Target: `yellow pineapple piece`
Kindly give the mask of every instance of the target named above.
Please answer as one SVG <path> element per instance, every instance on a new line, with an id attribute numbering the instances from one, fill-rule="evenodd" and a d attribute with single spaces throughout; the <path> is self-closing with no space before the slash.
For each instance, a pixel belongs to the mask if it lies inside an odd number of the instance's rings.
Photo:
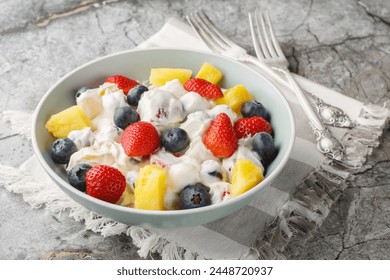
<path id="1" fill-rule="evenodd" d="M 235 197 L 249 190 L 258 184 L 264 179 L 263 172 L 261 168 L 250 161 L 246 159 L 238 159 L 233 168 L 232 173 L 231 197 Z"/>
<path id="2" fill-rule="evenodd" d="M 219 69 L 212 65 L 206 62 L 204 62 L 196 76 L 196 78 L 200 78 L 208 81 L 213 84 L 217 84 L 222 78 L 223 77 L 222 73 Z"/>
<path id="3" fill-rule="evenodd" d="M 134 199 L 134 208 L 140 209 L 151 210 L 165 210 L 164 201 L 166 190 L 166 186 L 167 172 L 165 168 L 156 165 L 150 164 L 152 165 L 147 165 L 141 168 L 135 184 Z"/>
<path id="4" fill-rule="evenodd" d="M 189 69 L 177 68 L 152 68 L 150 74 L 149 81 L 154 85 L 159 87 L 165 85 L 165 83 L 174 79 L 179 79 L 179 80 L 182 84 L 184 83 L 191 78 L 192 72 L 193 71 Z"/>
<path id="5" fill-rule="evenodd" d="M 88 127 L 92 127 L 92 124 L 90 120 L 86 115 L 80 106 L 75 105 L 60 112 L 51 116 L 47 122 L 45 126 L 48 131 L 53 134 L 54 137 L 58 138 L 62 138 L 67 137 L 70 131 L 75 130 L 79 130 Z"/>
<path id="6" fill-rule="evenodd" d="M 236 114 L 240 114 L 241 109 L 242 105 L 246 102 L 254 99 L 247 89 L 244 86 L 240 84 L 228 89 L 224 92 L 224 97 L 222 97 L 218 99 L 216 99 L 216 103 L 217 105 L 224 104 L 228 105 Z"/>
<path id="7" fill-rule="evenodd" d="M 130 187 L 126 186 L 125 190 L 124 191 L 119 199 L 116 203 L 116 204 L 127 207 L 131 207 L 132 208 L 134 204 L 134 194 Z"/>

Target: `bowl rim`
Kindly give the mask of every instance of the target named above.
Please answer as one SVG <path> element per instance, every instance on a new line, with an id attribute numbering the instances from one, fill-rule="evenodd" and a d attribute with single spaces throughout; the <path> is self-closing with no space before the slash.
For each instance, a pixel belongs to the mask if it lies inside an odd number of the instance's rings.
<path id="1" fill-rule="evenodd" d="M 56 184 L 60 183 L 62 187 L 89 202 L 96 204 L 101 207 L 130 214 L 150 216 L 179 216 L 200 213 L 219 209 L 231 205 L 237 204 L 242 200 L 252 195 L 274 178 L 282 171 L 290 157 L 295 142 L 296 134 L 296 130 L 294 118 L 290 105 L 279 87 L 266 77 L 248 66 L 227 57 L 213 53 L 194 49 L 172 48 L 166 48 L 155 47 L 151 48 L 134 49 L 117 52 L 99 57 L 81 65 L 72 70 L 63 76 L 47 90 L 40 100 L 33 114 L 32 123 L 32 144 L 34 152 L 40 164 L 49 176 Z M 223 202 L 203 207 L 193 209 L 173 210 L 148 210 L 132 208 L 114 204 L 92 197 L 76 189 L 62 179 L 48 164 L 43 157 L 38 145 L 37 138 L 38 117 L 45 101 L 50 95 L 55 88 L 70 76 L 79 71 L 83 68 L 103 60 L 128 53 L 137 52 L 149 52 L 152 51 L 176 51 L 194 53 L 202 55 L 213 56 L 230 62 L 234 64 L 239 64 L 243 67 L 261 77 L 277 92 L 283 102 L 289 118 L 292 137 L 289 141 L 285 156 L 280 163 L 270 175 L 265 177 L 263 181 L 251 189 L 238 196 Z"/>

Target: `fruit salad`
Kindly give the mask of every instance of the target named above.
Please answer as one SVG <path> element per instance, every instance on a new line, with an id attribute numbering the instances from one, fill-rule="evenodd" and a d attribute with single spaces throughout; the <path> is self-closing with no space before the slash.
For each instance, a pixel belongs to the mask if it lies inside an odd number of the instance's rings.
<path id="1" fill-rule="evenodd" d="M 47 121 L 46 128 L 55 138 L 51 150 L 52 161 L 64 167 L 68 175 L 69 184 L 80 191 L 98 199 L 111 203 L 133 208 L 151 210 L 180 210 L 197 208 L 224 202 L 242 194 L 259 184 L 264 178 L 267 167 L 278 153 L 275 147 L 269 113 L 260 101 L 256 101 L 244 85 L 239 84 L 227 89 L 219 87 L 224 72 L 206 61 L 195 75 L 191 69 L 173 68 L 157 68 L 151 69 L 148 82 L 144 84 L 122 75 L 109 76 L 98 88 L 81 87 L 75 95 L 75 104 L 68 108 L 51 116 Z"/>

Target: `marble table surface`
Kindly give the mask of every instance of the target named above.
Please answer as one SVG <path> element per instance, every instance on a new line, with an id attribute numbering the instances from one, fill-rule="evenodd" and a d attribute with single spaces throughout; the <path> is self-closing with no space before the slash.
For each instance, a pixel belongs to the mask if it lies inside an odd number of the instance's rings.
<path id="1" fill-rule="evenodd" d="M 390 2 L 386 0 L 337 0 L 323 1 L 319 0 L 279 1 L 264 0 L 250 1 L 197 0 L 193 1 L 134 0 L 130 1 L 112 0 L 57 0 L 49 1 L 1 0 L 0 8 L 0 110 L 21 110 L 32 112 L 43 95 L 54 82 L 76 67 L 97 57 L 135 47 L 160 29 L 166 20 L 172 16 L 181 19 L 201 6 L 226 34 L 253 53 L 251 42 L 247 13 L 257 7 L 270 9 L 277 37 L 290 61 L 292 71 L 333 89 L 367 103 L 381 104 L 390 101 Z M 322 225 L 304 245 L 285 252 L 288 259 L 390 259 L 390 132 L 387 127 L 381 140 L 382 144 L 368 159 L 369 168 L 358 173 L 338 201 L 334 204 L 328 217 Z M 23 201 L 20 195 L 11 194 L 0 187 L 0 259 L 138 259 L 137 249 L 131 242 L 130 238 L 124 235 L 105 238 L 84 229 L 83 225 L 70 219 L 59 220 L 43 209 L 33 209 Z M 0 122 L 0 164 L 18 166 L 33 154 L 29 141 L 9 131 L 7 124 Z"/>

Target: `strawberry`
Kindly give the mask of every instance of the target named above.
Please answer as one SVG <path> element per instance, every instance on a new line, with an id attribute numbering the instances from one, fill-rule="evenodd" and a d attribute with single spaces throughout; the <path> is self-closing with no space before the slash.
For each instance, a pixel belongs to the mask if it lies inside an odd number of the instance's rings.
<path id="1" fill-rule="evenodd" d="M 125 95 L 127 95 L 128 91 L 135 87 L 135 86 L 139 84 L 139 83 L 134 80 L 131 79 L 124 76 L 118 75 L 113 75 L 115 76 L 111 76 L 106 79 L 105 82 L 109 83 L 113 83 L 117 84 L 118 88 L 122 90 Z"/>
<path id="2" fill-rule="evenodd" d="M 210 99 L 223 97 L 223 95 L 222 91 L 219 86 L 213 84 L 206 80 L 199 78 L 192 78 L 185 82 L 183 86 L 187 91 L 192 91 L 197 93 L 203 97 L 208 98 Z"/>
<path id="3" fill-rule="evenodd" d="M 252 136 L 259 132 L 266 132 L 270 134 L 272 133 L 272 129 L 271 126 L 268 121 L 267 121 L 263 118 L 258 116 L 255 116 L 247 118 L 242 118 L 238 120 L 234 123 L 234 128 L 236 135 L 238 139 L 248 136 Z"/>
<path id="4" fill-rule="evenodd" d="M 126 187 L 126 179 L 124 175 L 117 169 L 113 167 L 105 165 L 96 165 L 89 170 L 86 174 L 86 190 L 87 194 L 91 196 L 110 203 L 116 203 L 119 199 L 124 191 Z"/>
<path id="5" fill-rule="evenodd" d="M 158 132 L 152 123 L 143 121 L 139 121 L 128 126 L 123 132 L 121 139 L 121 144 L 125 152 L 128 156 L 133 157 L 149 155 L 153 152 L 158 148 L 160 144 L 160 140 Z"/>
<path id="6" fill-rule="evenodd" d="M 238 146 L 237 139 L 230 119 L 227 114 L 223 113 L 219 113 L 215 118 L 205 132 L 203 139 L 204 145 L 211 151 L 214 156 L 219 157 L 229 157 L 234 153 Z"/>

